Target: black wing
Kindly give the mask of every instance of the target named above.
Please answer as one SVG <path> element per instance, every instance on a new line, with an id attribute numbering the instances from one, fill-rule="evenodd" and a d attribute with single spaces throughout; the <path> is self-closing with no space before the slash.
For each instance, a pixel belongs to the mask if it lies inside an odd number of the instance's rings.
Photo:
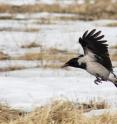
<path id="1" fill-rule="evenodd" d="M 101 31 L 96 32 L 96 29 L 94 29 L 88 33 L 88 31 L 87 31 L 83 34 L 82 38 L 79 38 L 79 42 L 83 48 L 85 56 L 87 53 L 88 55 L 88 51 L 92 52 L 95 56 L 97 62 L 98 62 L 108 69 L 109 71 L 113 71 L 112 68 L 112 64 L 109 56 L 108 49 L 108 45 L 106 43 L 107 41 L 106 40 L 102 40 L 102 39 L 104 36 L 105 35 L 100 35 L 101 33 Z"/>

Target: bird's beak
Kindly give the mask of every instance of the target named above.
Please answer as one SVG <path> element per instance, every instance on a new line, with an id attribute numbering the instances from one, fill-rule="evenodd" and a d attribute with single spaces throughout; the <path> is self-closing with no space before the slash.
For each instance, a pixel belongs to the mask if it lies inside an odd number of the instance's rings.
<path id="1" fill-rule="evenodd" d="M 64 68 L 68 66 L 68 64 L 66 62 L 65 64 L 60 67 L 63 68 Z"/>

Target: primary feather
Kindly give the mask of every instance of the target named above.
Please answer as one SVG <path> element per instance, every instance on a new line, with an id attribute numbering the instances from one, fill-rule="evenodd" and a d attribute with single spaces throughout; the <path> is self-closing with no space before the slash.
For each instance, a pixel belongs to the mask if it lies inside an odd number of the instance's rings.
<path id="1" fill-rule="evenodd" d="M 95 56 L 95 57 L 99 63 L 103 65 L 104 67 L 110 71 L 112 71 L 112 64 L 109 56 L 108 49 L 108 45 L 106 43 L 107 41 L 106 40 L 102 40 L 102 39 L 104 36 L 105 35 L 100 35 L 101 33 L 101 31 L 96 32 L 96 29 L 94 29 L 88 33 L 88 31 L 87 31 L 83 34 L 82 38 L 79 38 L 79 42 L 83 48 L 84 49 L 84 53 L 85 55 L 89 53 L 89 51 L 93 53 Z"/>

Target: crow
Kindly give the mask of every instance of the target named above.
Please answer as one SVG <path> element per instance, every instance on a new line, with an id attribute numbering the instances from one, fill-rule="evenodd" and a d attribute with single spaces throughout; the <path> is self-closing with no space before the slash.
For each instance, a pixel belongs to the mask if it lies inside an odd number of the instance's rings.
<path id="1" fill-rule="evenodd" d="M 72 67 L 80 68 L 85 70 L 89 73 L 95 76 L 96 78 L 97 79 L 93 82 L 96 84 L 102 83 L 102 81 L 111 81 L 117 88 L 117 76 L 114 74 L 112 64 L 109 56 L 107 40 L 103 40 L 104 36 L 105 35 L 100 35 L 101 33 L 101 31 L 96 31 L 96 29 L 94 29 L 89 32 L 88 30 L 84 33 L 82 37 L 79 38 L 79 42 L 82 47 L 84 51 L 84 54 L 79 55 L 78 57 L 74 58 L 71 59 L 62 66 L 63 67 L 71 66 Z M 111 78 L 110 76 L 111 74 Z"/>

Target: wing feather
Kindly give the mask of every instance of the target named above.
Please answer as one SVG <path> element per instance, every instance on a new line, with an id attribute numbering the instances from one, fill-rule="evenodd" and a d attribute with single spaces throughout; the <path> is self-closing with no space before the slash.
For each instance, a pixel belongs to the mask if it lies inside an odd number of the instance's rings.
<path id="1" fill-rule="evenodd" d="M 106 40 L 101 40 L 102 43 L 106 43 L 108 41 Z M 104 44 L 107 45 L 108 47 L 108 44 Z M 100 42 L 100 41 L 99 40 L 99 42 Z"/>
<path id="2" fill-rule="evenodd" d="M 85 38 L 87 36 L 88 30 L 83 34 L 83 38 Z"/>
<path id="3" fill-rule="evenodd" d="M 103 37 L 104 39 L 104 35 L 97 37 L 94 39 L 97 40 L 97 41 L 102 39 Z M 100 42 L 101 42 L 101 41 L 100 40 Z"/>
<path id="4" fill-rule="evenodd" d="M 99 31 L 92 36 L 96 37 L 99 36 L 101 33 L 101 31 Z"/>
<path id="5" fill-rule="evenodd" d="M 87 51 L 91 51 L 95 56 L 96 60 L 97 61 L 110 71 L 114 71 L 112 69 L 112 64 L 109 56 L 108 47 L 107 40 L 102 40 L 103 37 L 104 39 L 104 35 L 100 35 L 101 33 L 101 31 L 96 32 L 96 29 L 94 29 L 88 33 L 88 31 L 87 31 L 83 34 L 82 38 L 79 38 L 79 42 L 83 48 L 85 56 L 86 55 L 90 52 Z"/>
<path id="6" fill-rule="evenodd" d="M 92 36 L 96 30 L 97 29 L 93 29 L 87 36 L 88 37 Z"/>

